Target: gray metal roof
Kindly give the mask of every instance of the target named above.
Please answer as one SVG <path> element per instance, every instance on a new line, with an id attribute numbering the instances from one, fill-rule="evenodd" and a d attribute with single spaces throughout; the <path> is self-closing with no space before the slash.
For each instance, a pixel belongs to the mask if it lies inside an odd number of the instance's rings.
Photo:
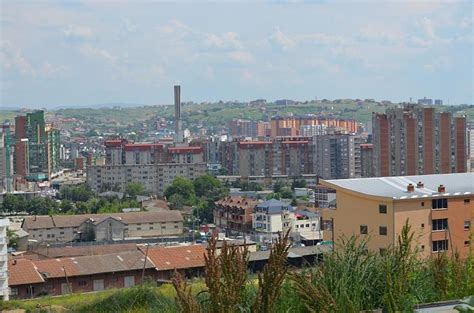
<path id="1" fill-rule="evenodd" d="M 324 180 L 327 182 L 338 187 L 368 195 L 396 199 L 427 198 L 439 196 L 438 187 L 441 184 L 445 186 L 445 192 L 440 195 L 446 196 L 455 196 L 470 195 L 474 194 L 474 173 L 456 173 L 454 174 L 441 174 L 427 175 L 405 176 L 365 178 L 346 179 L 334 180 Z M 407 187 L 411 182 L 415 187 L 414 192 L 407 192 Z M 419 189 L 416 184 L 421 181 L 425 186 Z"/>
<path id="2" fill-rule="evenodd" d="M 283 208 L 284 208 L 291 211 L 292 207 L 288 204 L 279 200 L 273 199 L 271 199 L 264 202 L 260 203 L 256 205 L 256 208 L 262 208 L 267 210 L 268 214 L 278 214 L 282 212 Z"/>

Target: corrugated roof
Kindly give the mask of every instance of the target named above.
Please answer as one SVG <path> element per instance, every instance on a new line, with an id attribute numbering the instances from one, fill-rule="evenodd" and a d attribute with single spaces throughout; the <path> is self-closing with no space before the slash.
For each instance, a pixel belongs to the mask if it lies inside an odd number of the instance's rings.
<path id="1" fill-rule="evenodd" d="M 117 253 L 128 251 L 136 251 L 137 247 L 135 243 L 126 243 L 124 244 L 116 244 L 98 245 L 76 246 L 57 247 L 39 248 L 36 250 L 30 251 L 50 258 L 69 257 L 81 256 L 92 255 L 99 255 Z"/>
<path id="2" fill-rule="evenodd" d="M 26 284 L 42 283 L 44 280 L 40 273 L 36 269 L 35 265 L 31 260 L 25 259 L 18 259 L 9 261 L 8 267 L 9 275 L 8 282 L 9 286 L 14 286 Z"/>
<path id="3" fill-rule="evenodd" d="M 168 270 L 190 268 L 203 267 L 205 262 L 204 259 L 204 255 L 206 252 L 205 248 L 201 245 L 190 245 L 188 246 L 162 247 L 150 247 L 148 253 L 148 257 L 155 266 L 158 271 L 163 270 Z M 145 253 L 146 247 L 142 247 L 142 252 Z"/>
<path id="4" fill-rule="evenodd" d="M 424 175 L 366 178 L 331 180 L 321 180 L 322 184 L 335 188 L 340 188 L 368 195 L 395 199 L 428 198 L 435 196 L 439 196 L 438 190 L 438 186 L 442 184 L 445 188 L 445 192 L 440 194 L 444 196 L 455 196 L 470 195 L 474 194 L 474 173 L 454 173 L 452 174 L 444 174 Z M 414 192 L 407 192 L 407 187 L 410 183 L 415 186 Z M 425 186 L 419 189 L 416 184 L 421 181 Z"/>
<path id="5" fill-rule="evenodd" d="M 42 260 L 34 262 L 39 272 L 49 278 L 54 278 L 65 277 L 66 273 L 68 277 L 90 275 L 96 274 L 125 271 L 142 269 L 145 262 L 145 256 L 141 251 L 135 250 L 137 251 L 120 252 L 122 253 L 99 255 L 74 257 Z M 145 265 L 145 268 L 154 268 L 153 264 L 148 260 Z"/>
<path id="6" fill-rule="evenodd" d="M 183 221 L 181 213 L 175 210 L 164 211 L 144 212 L 116 213 L 110 214 L 92 214 L 70 215 L 38 216 L 29 216 L 25 218 L 24 225 L 28 230 L 35 229 L 39 229 L 59 227 L 77 227 L 88 219 L 92 219 L 95 224 L 99 223 L 110 217 L 114 218 L 126 224 L 158 222 L 170 222 L 177 221 L 175 222 Z"/>

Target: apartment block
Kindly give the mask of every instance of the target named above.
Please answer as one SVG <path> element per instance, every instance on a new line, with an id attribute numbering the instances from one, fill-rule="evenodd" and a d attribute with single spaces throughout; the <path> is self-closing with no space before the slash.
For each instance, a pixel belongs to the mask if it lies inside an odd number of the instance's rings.
<path id="1" fill-rule="evenodd" d="M 135 165 L 107 165 L 91 166 L 87 167 L 87 176 L 86 180 L 91 189 L 97 192 L 103 190 L 109 190 L 114 187 L 118 187 L 119 191 L 125 191 L 127 185 L 132 182 L 139 183 L 144 186 L 145 190 L 153 194 L 162 195 L 167 187 L 172 184 L 173 180 L 177 177 L 185 177 L 191 179 L 196 178 L 205 174 L 207 169 L 206 163 L 161 163 L 157 164 Z"/>
<path id="2" fill-rule="evenodd" d="M 359 136 L 346 134 L 335 133 L 310 137 L 278 137 L 263 141 L 234 140 L 227 142 L 221 142 L 219 151 L 222 167 L 227 170 L 228 175 L 237 175 L 245 178 L 258 176 L 263 177 L 275 177 L 279 176 L 300 177 L 307 175 L 317 175 L 327 179 L 361 177 L 361 157 L 360 144 L 365 141 Z"/>
<path id="3" fill-rule="evenodd" d="M 358 129 L 358 124 L 355 120 L 345 119 L 335 119 L 321 118 L 313 116 L 296 116 L 286 117 L 276 116 L 271 119 L 271 137 L 284 136 L 289 136 L 287 135 L 296 136 L 301 135 L 300 132 L 301 127 L 305 125 L 315 126 L 320 125 L 325 127 L 329 127 L 342 129 L 350 133 L 357 133 Z"/>
<path id="4" fill-rule="evenodd" d="M 453 117 L 451 113 L 443 112 L 438 113 L 432 108 L 409 104 L 401 108 L 388 109 L 385 114 L 373 113 L 372 122 L 373 126 L 374 162 L 375 176 L 415 175 L 445 173 L 457 173 L 466 172 L 467 156 L 466 121 L 465 117 Z"/>
<path id="5" fill-rule="evenodd" d="M 51 125 L 46 124 L 44 115 L 44 111 L 36 111 L 31 113 L 27 113 L 26 116 L 17 116 L 15 119 L 15 174 L 26 178 L 31 181 L 41 181 L 51 179 L 59 170 L 60 148 L 60 132 Z"/>
<path id="6" fill-rule="evenodd" d="M 0 219 L 0 300 L 5 301 L 9 300 L 9 285 L 8 281 L 9 277 L 8 272 L 8 255 L 7 246 L 8 244 L 7 229 L 9 225 L 9 219 Z"/>
<path id="7" fill-rule="evenodd" d="M 355 136 L 347 134 L 328 134 L 326 135 L 317 136 L 317 160 L 318 176 L 324 179 L 341 179 L 346 178 L 361 177 L 360 144 L 362 140 L 359 136 Z"/>
<path id="8" fill-rule="evenodd" d="M 361 177 L 373 177 L 374 175 L 373 153 L 373 144 L 360 144 L 360 150 L 361 172 Z"/>
<path id="9" fill-rule="evenodd" d="M 284 232 L 291 228 L 292 217 L 291 212 L 295 211 L 291 206 L 281 201 L 274 199 L 272 199 L 258 204 L 253 208 L 252 225 L 254 230 L 268 240 L 278 236 L 278 233 Z"/>
<path id="10" fill-rule="evenodd" d="M 259 203 L 253 199 L 242 197 L 227 197 L 216 202 L 213 214 L 214 218 L 214 224 L 221 229 L 226 229 L 232 232 L 248 232 L 252 230 L 252 215 L 254 207 Z"/>
<path id="11" fill-rule="evenodd" d="M 441 252 L 446 252 L 451 255 L 456 252 L 462 257 L 466 257 L 469 253 L 471 246 L 472 224 L 474 216 L 474 173 L 455 173 L 451 174 L 440 174 L 409 176 L 366 178 L 343 180 L 322 180 L 320 184 L 336 190 L 336 207 L 323 211 L 323 223 L 325 227 L 323 234 L 325 240 L 337 240 L 343 236 L 359 235 L 364 236 L 369 236 L 368 249 L 382 252 L 389 247 L 395 245 L 403 227 L 407 221 L 411 226 L 411 230 L 414 234 L 415 242 L 421 257 L 429 257 Z"/>

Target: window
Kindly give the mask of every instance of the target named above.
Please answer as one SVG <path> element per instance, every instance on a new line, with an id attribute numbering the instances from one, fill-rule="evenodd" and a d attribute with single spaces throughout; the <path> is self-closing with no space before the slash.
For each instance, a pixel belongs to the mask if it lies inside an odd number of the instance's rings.
<path id="1" fill-rule="evenodd" d="M 420 250 L 423 251 L 424 251 L 425 247 L 424 245 L 421 245 Z"/>
<path id="2" fill-rule="evenodd" d="M 448 240 L 440 240 L 436 241 L 433 241 L 432 244 L 432 251 L 434 252 L 447 251 L 448 249 Z"/>
<path id="3" fill-rule="evenodd" d="M 155 227 L 151 226 L 150 225 L 149 230 L 153 230 L 154 228 Z"/>
<path id="4" fill-rule="evenodd" d="M 470 203 L 470 199 L 464 199 L 464 204 L 469 204 Z"/>
<path id="5" fill-rule="evenodd" d="M 64 231 L 62 231 L 61 230 L 60 235 L 64 235 Z"/>
<path id="6" fill-rule="evenodd" d="M 385 255 L 386 251 L 386 248 L 379 248 L 379 251 L 380 255 Z"/>
<path id="7" fill-rule="evenodd" d="M 83 280 L 79 280 L 81 281 L 78 281 L 78 285 L 81 286 L 87 286 L 87 281 Z"/>
<path id="8" fill-rule="evenodd" d="M 471 245 L 470 244 L 470 240 L 466 240 L 468 241 L 464 241 L 464 245 L 467 246 Z"/>
<path id="9" fill-rule="evenodd" d="M 443 198 L 439 199 L 433 199 L 432 202 L 432 209 L 447 209 L 448 207 L 448 199 L 446 198 Z"/>
<path id="10" fill-rule="evenodd" d="M 141 227 L 137 227 L 137 231 L 140 231 L 141 229 Z"/>
<path id="11" fill-rule="evenodd" d="M 379 234 L 385 236 L 387 235 L 387 227 L 385 226 L 380 226 L 379 229 Z"/>
<path id="12" fill-rule="evenodd" d="M 448 219 L 446 218 L 442 219 L 436 219 L 432 220 L 432 230 L 435 231 L 445 230 L 448 229 Z"/>
<path id="13" fill-rule="evenodd" d="M 178 225 L 174 225 L 175 230 L 176 229 L 180 227 Z"/>
<path id="14" fill-rule="evenodd" d="M 425 228 L 423 227 L 425 226 L 423 222 L 421 225 L 421 228 Z"/>
<path id="15" fill-rule="evenodd" d="M 421 202 L 421 206 L 424 207 L 424 202 Z"/>
<path id="16" fill-rule="evenodd" d="M 382 214 L 386 214 L 387 212 L 387 206 L 385 205 L 379 205 L 379 213 Z"/>
<path id="17" fill-rule="evenodd" d="M 16 288 L 11 288 L 10 291 L 10 295 L 13 296 L 17 296 L 18 294 L 18 289 Z"/>
<path id="18" fill-rule="evenodd" d="M 471 222 L 469 221 L 464 221 L 464 230 L 469 230 L 470 228 L 470 226 Z"/>
<path id="19" fill-rule="evenodd" d="M 360 228 L 360 234 L 367 234 L 368 232 L 368 226 L 366 225 L 361 225 Z"/>

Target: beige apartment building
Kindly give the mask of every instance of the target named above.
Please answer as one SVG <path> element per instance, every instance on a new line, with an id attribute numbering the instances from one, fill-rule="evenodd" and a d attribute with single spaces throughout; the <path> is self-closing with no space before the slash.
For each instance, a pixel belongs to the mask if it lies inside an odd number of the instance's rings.
<path id="1" fill-rule="evenodd" d="M 207 169 L 206 163 L 162 163 L 158 164 L 132 165 L 117 165 L 91 166 L 87 167 L 87 183 L 96 193 L 102 189 L 109 190 L 114 187 L 118 187 L 121 191 L 125 190 L 127 185 L 132 182 L 140 183 L 144 186 L 145 190 L 153 194 L 162 195 L 167 187 L 172 184 L 173 180 L 177 177 L 181 176 L 190 179 L 196 178 L 205 174 Z"/>
<path id="2" fill-rule="evenodd" d="M 392 177 L 365 178 L 336 180 L 322 180 L 320 184 L 336 190 L 336 208 L 323 210 L 324 240 L 337 240 L 342 237 L 354 235 L 369 236 L 368 249 L 375 251 L 382 251 L 395 243 L 407 219 L 414 233 L 417 247 L 423 257 L 429 257 L 434 254 L 443 251 L 451 253 L 458 251 L 461 257 L 465 257 L 469 254 L 471 243 L 472 225 L 474 214 L 474 173 L 460 173 L 458 174 L 446 174 Z"/>
<path id="3" fill-rule="evenodd" d="M 27 216 L 22 223 L 22 229 L 29 233 L 29 240 L 35 240 L 40 243 L 44 242 L 61 243 L 75 241 L 88 241 L 92 240 L 101 241 L 123 240 L 127 238 L 144 237 L 177 236 L 183 234 L 183 217 L 179 211 L 174 210 L 170 211 L 146 212 L 103 214 L 59 215 Z"/>

